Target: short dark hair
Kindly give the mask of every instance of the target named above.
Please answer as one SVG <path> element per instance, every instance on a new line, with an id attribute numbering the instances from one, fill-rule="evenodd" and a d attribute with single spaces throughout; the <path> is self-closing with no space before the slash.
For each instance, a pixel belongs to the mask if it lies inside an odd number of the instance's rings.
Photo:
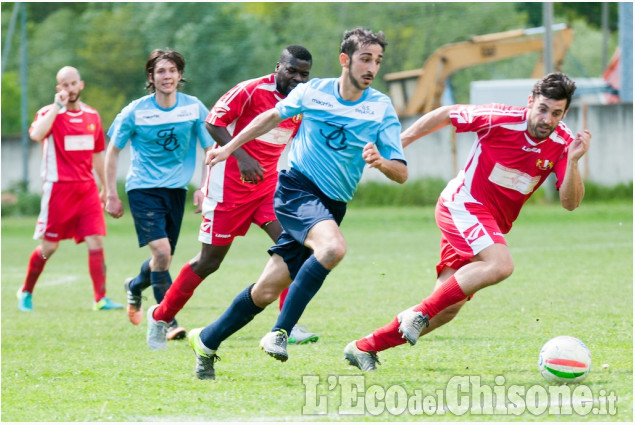
<path id="1" fill-rule="evenodd" d="M 566 105 L 565 110 L 568 110 L 574 93 L 576 89 L 576 85 L 574 81 L 570 79 L 566 74 L 555 72 L 547 75 L 535 83 L 532 93 L 534 99 L 540 95 L 553 100 L 562 100 L 566 99 Z"/>
<path id="2" fill-rule="evenodd" d="M 340 53 L 346 53 L 349 57 L 353 55 L 355 51 L 359 50 L 361 47 L 372 44 L 379 44 L 384 50 L 388 43 L 385 38 L 385 34 L 381 31 L 374 33 L 370 30 L 362 27 L 357 27 L 352 30 L 345 30 L 340 47 Z"/>
<path id="3" fill-rule="evenodd" d="M 285 52 L 287 52 L 293 57 L 297 59 L 306 61 L 312 63 L 312 56 L 310 52 L 304 47 L 299 45 L 288 45 L 282 52 L 280 56 L 280 61 L 283 61 L 285 58 Z"/>
<path id="4" fill-rule="evenodd" d="M 165 49 L 156 49 L 152 51 L 148 57 L 145 67 L 146 75 L 150 74 L 154 75 L 154 70 L 157 62 L 164 59 L 173 62 L 181 74 L 183 74 L 185 67 L 185 58 L 178 52 L 167 48 Z M 146 84 L 146 89 L 151 93 L 155 93 L 155 87 L 153 82 L 149 79 Z M 180 86 L 187 81 L 182 77 L 178 87 L 182 87 Z"/>

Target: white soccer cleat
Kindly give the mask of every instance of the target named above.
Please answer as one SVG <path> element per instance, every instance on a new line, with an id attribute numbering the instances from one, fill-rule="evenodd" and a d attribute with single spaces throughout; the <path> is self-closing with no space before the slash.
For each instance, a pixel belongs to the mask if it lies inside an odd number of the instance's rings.
<path id="1" fill-rule="evenodd" d="M 410 345 L 415 345 L 424 327 L 429 327 L 429 316 L 410 308 L 398 314 L 397 318 L 400 324 L 399 327 L 399 332 L 403 334 L 403 338 L 407 339 Z"/>

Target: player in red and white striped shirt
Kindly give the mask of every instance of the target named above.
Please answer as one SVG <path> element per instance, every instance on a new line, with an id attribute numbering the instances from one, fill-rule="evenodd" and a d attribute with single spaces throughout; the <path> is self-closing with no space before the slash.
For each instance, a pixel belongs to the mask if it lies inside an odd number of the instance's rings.
<path id="1" fill-rule="evenodd" d="M 448 125 L 453 125 L 457 132 L 475 132 L 477 137 L 464 167 L 442 192 L 436 207 L 435 217 L 442 234 L 441 243 L 441 260 L 437 266 L 437 283 L 434 292 L 419 304 L 402 312 L 389 323 L 361 340 L 351 342 L 345 349 L 345 356 L 349 363 L 363 370 L 374 370 L 377 362 L 376 352 L 408 342 L 413 346 L 419 337 L 448 322 L 455 317 L 464 303 L 478 290 L 502 281 L 511 275 L 515 266 L 503 235 L 509 232 L 523 205 L 551 173 L 555 174 L 561 205 L 569 211 L 578 207 L 584 195 L 584 186 L 578 167 L 579 160 L 588 150 L 592 134 L 586 129 L 574 136 L 562 121 L 567 114 L 576 84 L 564 74 L 552 73 L 537 82 L 529 98 L 527 107 L 513 107 L 497 104 L 479 106 L 471 105 L 458 105 L 441 107 L 423 116 L 401 135 L 404 148 L 418 139 Z"/>
<path id="2" fill-rule="evenodd" d="M 103 152 L 105 145 L 101 119 L 96 110 L 79 101 L 84 85 L 76 68 L 65 66 L 57 74 L 57 91 L 53 103 L 39 110 L 29 130 L 30 139 L 42 143 L 42 163 L 41 174 L 43 181 L 41 208 L 33 239 L 43 239 L 31 255 L 24 284 L 18 292 L 18 308 L 22 311 L 31 311 L 33 289 L 46 262 L 57 249 L 60 240 L 74 238 L 77 244 L 85 241 L 88 249 L 89 270 L 93 284 L 95 310 L 119 309 L 124 307 L 106 298 L 106 270 L 104 262 L 103 241 L 106 231 L 102 205 L 105 201 L 105 192 L 100 193 L 93 173 L 93 169 L 103 185 L 105 180 Z"/>

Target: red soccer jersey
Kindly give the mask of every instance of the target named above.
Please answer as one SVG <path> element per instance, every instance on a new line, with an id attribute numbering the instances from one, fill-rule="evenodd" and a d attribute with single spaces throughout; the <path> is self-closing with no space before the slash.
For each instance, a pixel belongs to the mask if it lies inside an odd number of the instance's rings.
<path id="1" fill-rule="evenodd" d="M 291 141 L 300 126 L 300 117 L 296 116 L 283 121 L 275 128 L 258 138 L 245 143 L 242 147 L 251 157 L 258 161 L 265 170 L 264 175 L 264 181 L 257 184 L 250 184 L 242 181 L 236 160 L 232 155 L 225 161 L 214 166 L 208 176 L 207 195 L 219 202 L 234 203 L 242 203 L 262 196 L 267 191 L 273 195 L 277 181 L 277 169 L 279 158 L 287 143 Z M 277 102 L 286 97 L 276 90 L 275 73 L 270 75 L 242 82 L 223 95 L 214 106 L 206 119 L 207 123 L 218 126 L 226 127 L 231 136 L 235 136 L 257 116 L 261 113 L 273 108 Z"/>
<path id="2" fill-rule="evenodd" d="M 80 103 L 80 110 L 72 111 L 65 108 L 59 111 L 49 132 L 44 139 L 42 145 L 43 153 L 41 167 L 41 178 L 47 182 L 62 182 L 85 181 L 94 179 L 93 171 L 93 154 L 105 150 L 105 140 L 100 117 L 97 111 L 85 104 Z M 42 108 L 37 112 L 34 123 L 49 111 L 51 104 Z"/>
<path id="3" fill-rule="evenodd" d="M 479 106 L 469 105 L 457 105 L 451 109 L 450 118 L 458 132 L 477 132 L 477 138 L 471 150 L 465 166 L 443 191 L 441 198 L 451 200 L 463 199 L 467 202 L 480 202 L 489 209 L 503 233 L 507 233 L 518 215 L 522 206 L 552 172 L 556 174 L 556 187 L 560 188 L 566 169 L 568 147 L 574 136 L 564 123 L 560 122 L 556 129 L 547 139 L 539 140 L 531 137 L 527 130 L 527 108 L 506 106 L 497 103 Z"/>

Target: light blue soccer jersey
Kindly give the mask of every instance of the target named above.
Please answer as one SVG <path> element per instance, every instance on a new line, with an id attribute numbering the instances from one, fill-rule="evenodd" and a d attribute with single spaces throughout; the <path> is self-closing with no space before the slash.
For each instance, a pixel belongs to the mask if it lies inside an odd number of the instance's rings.
<path id="1" fill-rule="evenodd" d="M 279 102 L 276 107 L 283 119 L 302 113 L 302 123 L 291 145 L 289 160 L 291 167 L 301 172 L 311 180 L 331 199 L 346 202 L 350 201 L 356 189 L 366 164 L 362 157 L 362 150 L 368 142 L 374 143 L 383 157 L 392 160 L 401 160 L 405 162 L 400 138 L 401 126 L 391 101 L 387 96 L 372 88 L 366 89 L 360 99 L 355 102 L 346 101 L 341 98 L 338 88 L 338 79 L 314 79 L 293 89 L 286 99 Z"/>
<path id="2" fill-rule="evenodd" d="M 205 149 L 214 143 L 205 126 L 205 119 L 209 111 L 196 97 L 178 92 L 176 105 L 169 109 L 162 108 L 156 102 L 154 94 L 145 96 L 132 102 L 118 114 L 108 132 L 111 144 L 122 150 L 130 139 L 131 145 L 131 163 L 126 180 L 126 191 L 143 188 L 186 188 L 192 178 L 196 164 L 196 140 Z"/>

